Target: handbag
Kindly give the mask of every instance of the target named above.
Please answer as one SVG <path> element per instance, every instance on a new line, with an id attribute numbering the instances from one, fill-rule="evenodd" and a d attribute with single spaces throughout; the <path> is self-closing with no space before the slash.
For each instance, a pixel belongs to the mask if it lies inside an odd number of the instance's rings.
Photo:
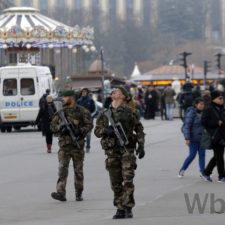
<path id="1" fill-rule="evenodd" d="M 217 133 L 219 130 L 219 128 L 217 128 L 213 134 L 214 135 L 210 135 L 208 131 L 205 128 L 203 131 L 202 136 L 200 142 L 200 146 L 204 149 L 211 149 L 213 148 L 213 144 L 215 144 L 215 138 L 217 134 Z"/>

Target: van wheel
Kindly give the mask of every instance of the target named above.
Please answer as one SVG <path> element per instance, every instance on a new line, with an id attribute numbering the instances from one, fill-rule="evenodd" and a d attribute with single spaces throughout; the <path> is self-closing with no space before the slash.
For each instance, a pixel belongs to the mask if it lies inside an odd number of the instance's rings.
<path id="1" fill-rule="evenodd" d="M 2 127 L 1 130 L 2 133 L 5 133 L 6 129 L 5 127 Z"/>
<path id="2" fill-rule="evenodd" d="M 14 126 L 14 128 L 17 132 L 18 131 L 21 129 L 21 126 Z"/>
<path id="3" fill-rule="evenodd" d="M 12 126 L 10 126 L 6 128 L 6 129 L 9 134 L 12 130 Z"/>

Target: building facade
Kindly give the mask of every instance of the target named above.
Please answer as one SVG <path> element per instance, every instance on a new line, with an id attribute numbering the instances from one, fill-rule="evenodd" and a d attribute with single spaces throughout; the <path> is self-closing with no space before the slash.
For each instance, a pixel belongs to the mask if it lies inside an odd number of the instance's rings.
<path id="1" fill-rule="evenodd" d="M 144 24 L 153 23 L 154 27 L 157 23 L 157 0 L 47 0 L 49 1 L 43 0 L 11 0 L 15 6 L 29 6 L 38 8 L 42 11 L 46 11 L 49 15 L 53 14 L 56 9 L 60 7 L 62 11 L 69 9 L 79 10 L 89 12 L 91 17 L 96 17 L 96 10 L 101 14 L 108 17 L 110 23 L 110 20 L 118 19 L 123 20 L 134 20 L 140 24 Z"/>
<path id="2" fill-rule="evenodd" d="M 91 21 L 92 18 L 95 19 L 100 16 L 104 16 L 104 20 L 100 20 L 103 26 L 102 27 L 107 27 L 111 23 L 116 20 L 131 20 L 136 23 L 141 25 L 150 26 L 154 28 L 158 28 L 157 27 L 159 16 L 159 4 L 160 0 L 47 0 L 11 0 L 12 3 L 17 6 L 30 6 L 35 7 L 40 9 L 41 13 L 45 13 L 49 16 L 54 15 L 55 10 L 59 9 L 64 12 L 70 9 L 75 10 L 74 11 L 78 10 L 84 14 L 82 15 L 89 15 L 83 17 Z M 210 41 L 213 40 L 223 40 L 225 37 L 225 0 L 205 0 L 205 38 Z M 212 18 L 212 15 L 217 15 L 217 18 Z M 69 22 L 68 20 L 63 22 Z"/>

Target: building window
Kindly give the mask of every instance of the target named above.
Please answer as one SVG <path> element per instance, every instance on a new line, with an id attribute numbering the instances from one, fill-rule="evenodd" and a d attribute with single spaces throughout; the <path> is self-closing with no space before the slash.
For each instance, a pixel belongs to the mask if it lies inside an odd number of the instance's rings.
<path id="1" fill-rule="evenodd" d="M 115 23 L 116 21 L 116 6 L 117 8 L 116 0 L 110 0 L 109 3 L 109 17 L 110 23 Z"/>
<path id="2" fill-rule="evenodd" d="M 77 9 L 81 9 L 82 5 L 82 0 L 75 0 L 75 8 Z"/>
<path id="3" fill-rule="evenodd" d="M 133 6 L 134 8 L 133 4 L 133 0 L 127 0 L 127 20 L 129 20 L 129 21 L 133 19 Z"/>
<path id="4" fill-rule="evenodd" d="M 99 8 L 99 0 L 92 0 L 92 7 L 96 9 L 97 8 Z"/>
<path id="5" fill-rule="evenodd" d="M 150 23 L 151 6 L 151 1 L 149 0 L 143 0 L 143 8 L 144 6 L 143 13 L 144 14 L 143 17 L 144 23 L 145 25 L 149 25 Z"/>
<path id="6" fill-rule="evenodd" d="M 48 6 L 48 2 L 45 0 L 40 0 L 40 4 L 39 7 L 40 5 L 40 10 L 43 11 L 47 11 Z"/>
<path id="7" fill-rule="evenodd" d="M 32 6 L 32 1 L 30 0 L 24 0 L 21 2 L 21 6 L 25 7 L 28 6 L 28 7 Z"/>

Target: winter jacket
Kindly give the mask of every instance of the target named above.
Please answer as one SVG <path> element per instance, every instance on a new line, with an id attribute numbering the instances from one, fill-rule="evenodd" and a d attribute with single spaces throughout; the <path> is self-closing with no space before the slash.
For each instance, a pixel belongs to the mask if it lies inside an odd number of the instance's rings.
<path id="1" fill-rule="evenodd" d="M 186 112 L 185 114 L 183 128 L 182 126 L 182 131 L 186 140 L 190 140 L 191 143 L 199 143 L 201 139 L 202 134 L 204 129 L 201 122 L 201 113 L 197 111 L 198 110 L 194 107 L 189 107 Z"/>
<path id="2" fill-rule="evenodd" d="M 81 106 L 82 106 L 88 110 L 92 115 L 93 111 L 94 113 L 96 108 L 95 105 L 94 100 L 88 96 L 82 96 L 78 99 L 77 104 Z"/>
<path id="3" fill-rule="evenodd" d="M 225 139 L 225 110 L 223 106 L 220 106 L 220 107 L 213 103 L 205 110 L 204 111 L 202 117 L 202 123 L 203 125 L 210 134 L 213 135 L 218 127 L 220 128 L 219 129 L 219 133 L 221 136 L 221 138 Z M 219 123 L 219 120 L 223 121 L 223 125 L 221 126 L 219 127 Z"/>
<path id="4" fill-rule="evenodd" d="M 38 115 L 36 119 L 35 124 L 37 124 L 41 123 L 41 128 L 43 136 L 44 135 L 47 135 L 45 134 L 51 132 L 50 128 L 50 124 L 54 114 L 56 111 L 55 105 L 53 104 L 49 104 L 51 105 L 46 104 L 45 106 L 40 108 L 39 111 Z"/>
<path id="5" fill-rule="evenodd" d="M 166 104 L 173 103 L 174 103 L 174 97 L 176 94 L 174 90 L 170 87 L 168 87 L 164 90 L 163 94 L 164 98 Z"/>

